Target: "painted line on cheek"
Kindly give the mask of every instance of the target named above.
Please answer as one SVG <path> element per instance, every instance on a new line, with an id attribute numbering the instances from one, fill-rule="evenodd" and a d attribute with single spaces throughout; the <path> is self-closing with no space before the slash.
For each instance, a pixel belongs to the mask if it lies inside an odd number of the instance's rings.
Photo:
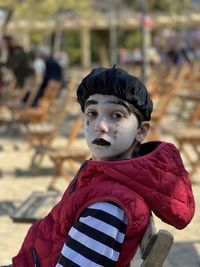
<path id="1" fill-rule="evenodd" d="M 118 138 L 117 137 L 118 130 L 117 129 L 114 133 L 114 139 Z M 118 124 L 115 124 L 115 125 L 116 130 L 119 126 Z"/>
<path id="2" fill-rule="evenodd" d="M 117 137 L 117 131 L 118 133 L 117 129 L 114 133 L 114 139 L 118 138 Z"/>

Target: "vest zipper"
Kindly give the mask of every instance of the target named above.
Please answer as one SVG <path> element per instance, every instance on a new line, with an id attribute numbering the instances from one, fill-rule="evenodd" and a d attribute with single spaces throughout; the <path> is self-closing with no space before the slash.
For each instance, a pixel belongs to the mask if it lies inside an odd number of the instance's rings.
<path id="1" fill-rule="evenodd" d="M 36 267 L 40 267 L 40 265 L 38 259 L 38 258 L 34 249 L 33 248 L 32 253 L 34 261 L 34 266 Z"/>
<path id="2" fill-rule="evenodd" d="M 75 190 L 78 180 L 79 175 L 82 169 L 87 165 L 87 161 L 83 162 L 83 163 L 79 169 L 76 175 L 73 180 L 73 183 L 70 189 L 68 194 L 69 194 L 75 191 Z"/>

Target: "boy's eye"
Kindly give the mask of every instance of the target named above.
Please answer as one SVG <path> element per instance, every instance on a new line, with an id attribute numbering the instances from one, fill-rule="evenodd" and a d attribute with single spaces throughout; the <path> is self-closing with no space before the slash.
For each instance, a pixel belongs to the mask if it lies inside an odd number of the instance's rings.
<path id="1" fill-rule="evenodd" d="M 86 115 L 90 118 L 95 118 L 97 116 L 97 112 L 95 111 L 90 111 L 86 112 Z"/>
<path id="2" fill-rule="evenodd" d="M 112 112 L 112 117 L 115 119 L 120 119 L 124 117 L 122 113 L 118 112 L 114 112 L 113 114 Z"/>

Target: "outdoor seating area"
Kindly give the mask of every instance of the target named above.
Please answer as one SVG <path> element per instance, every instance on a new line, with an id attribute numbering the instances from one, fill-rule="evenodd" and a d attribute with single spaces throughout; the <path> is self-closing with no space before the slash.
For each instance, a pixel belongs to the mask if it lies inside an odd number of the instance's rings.
<path id="1" fill-rule="evenodd" d="M 192 70 L 187 66 L 183 66 L 175 76 L 170 80 L 164 81 L 169 78 L 162 79 L 161 84 L 157 84 L 157 88 L 162 88 L 162 93 L 153 91 L 153 97 L 155 100 L 155 108 L 152 117 L 152 129 L 149 136 L 149 140 L 158 140 L 162 135 L 166 135 L 170 136 L 174 139 L 182 154 L 190 171 L 191 178 L 196 175 L 199 164 L 199 150 L 198 145 L 200 141 L 199 139 L 200 133 L 199 129 L 200 117 L 200 99 L 198 83 L 200 83 L 199 79 L 194 75 L 199 69 L 198 65 Z"/>
<path id="2" fill-rule="evenodd" d="M 54 165 L 59 175 L 64 172 L 61 167 L 65 160 L 70 160 L 70 154 L 74 161 L 77 155 L 78 162 L 89 157 L 89 151 L 80 149 L 79 154 L 77 149 L 73 148 L 79 134 L 82 130 L 82 125 L 81 112 L 78 107 L 74 109 L 77 105 L 75 95 L 76 88 L 78 81 L 73 80 L 59 93 L 60 84 L 53 81 L 50 82 L 44 95 L 41 99 L 38 107 L 35 108 L 26 106 L 18 100 L 18 106 L 15 106 L 16 102 L 4 101 L 3 106 L 1 103 L 1 112 L 6 112 L 9 117 L 5 123 L 8 131 L 11 137 L 16 133 L 26 142 L 30 151 L 34 151 L 32 156 L 30 156 L 30 170 L 37 173 L 42 166 L 42 162 L 45 155 L 49 157 Z M 199 101 L 200 97 L 198 87 L 198 81 L 200 87 L 200 81 L 194 75 L 197 71 L 191 70 L 189 65 L 183 65 L 180 69 L 172 68 L 165 76 L 163 69 L 163 76 L 160 69 L 161 80 L 158 76 L 156 81 L 157 70 L 152 70 L 149 81 L 147 81 L 147 86 L 151 93 L 154 104 L 154 108 L 148 141 L 159 140 L 166 136 L 174 139 L 183 154 L 184 159 L 191 170 L 191 176 L 196 175 L 195 171 L 198 167 L 200 159 L 199 150 L 197 146 L 198 143 L 200 111 Z M 65 121 L 69 120 L 70 116 L 74 116 L 73 123 L 71 126 L 65 125 L 68 132 L 68 140 L 63 148 L 53 146 L 55 139 L 61 134 L 61 130 Z M 184 150 L 184 145 L 190 146 L 196 156 L 194 160 L 187 154 L 192 154 Z M 153 85 L 150 81 L 154 79 L 157 83 Z M 72 170 L 77 170 L 71 163 Z M 196 86 L 191 88 L 191 84 Z M 199 69 L 198 65 L 194 68 Z M 65 176 L 69 178 L 66 172 Z M 75 116 L 72 111 L 76 112 Z"/>
<path id="3" fill-rule="evenodd" d="M 74 104 L 76 107 L 75 92 L 78 81 L 74 81 L 74 76 L 67 86 L 60 90 L 61 84 L 56 81 L 50 81 L 42 98 L 41 98 L 37 107 L 31 107 L 31 102 L 25 106 L 22 100 L 25 94 L 18 95 L 18 100 L 14 99 L 12 103 L 11 101 L 14 91 L 19 91 L 14 88 L 10 89 L 10 85 L 2 90 L 2 103 L 0 110 L 5 112 L 10 118 L 5 121 L 2 114 L 1 120 L 5 122 L 6 127 L 5 135 L 7 131 L 11 138 L 15 136 L 15 134 L 19 135 L 27 144 L 28 149 L 33 152 L 32 157 L 30 154 L 30 170 L 35 174 L 37 174 L 41 168 L 44 156 L 48 156 L 55 168 L 56 176 L 53 176 L 52 181 L 49 186 L 49 189 L 53 189 L 53 184 L 58 176 L 63 175 L 69 180 L 72 179 L 62 167 L 64 161 L 69 161 L 69 165 L 71 166 L 71 170 L 74 175 L 78 168 L 73 163 L 73 161 L 77 162 L 81 162 L 89 156 L 88 149 L 79 148 L 73 145 L 77 138 L 77 137 L 81 130 L 82 122 L 80 111 L 75 109 L 75 115 L 73 114 Z M 66 144 L 62 147 L 57 147 L 53 146 L 53 142 L 60 133 L 64 121 L 68 121 L 69 117 L 74 115 L 76 119 L 72 120 L 74 125 L 65 125 L 68 135 L 66 139 Z M 9 101 L 4 100 L 4 93 Z M 35 90 L 36 85 L 33 85 L 32 90 Z M 26 88 L 21 90 L 26 92 L 28 92 Z"/>
<path id="4" fill-rule="evenodd" d="M 60 198 L 66 187 L 77 171 L 81 162 L 90 157 L 90 154 L 85 143 L 83 136 L 81 113 L 80 109 L 76 102 L 75 96 L 75 92 L 78 81 L 74 81 L 69 82 L 70 90 L 63 88 L 60 94 L 57 98 L 47 95 L 43 98 L 51 103 L 46 105 L 49 111 L 42 116 L 40 121 L 34 120 L 35 113 L 31 113 L 31 109 L 28 107 L 17 108 L 15 113 L 22 110 L 27 117 L 26 123 L 19 119 L 15 118 L 13 124 L 13 114 L 7 101 L 1 107 L 1 155 L 8 155 L 9 160 L 5 169 L 1 165 L 1 182 L 8 183 L 8 188 L 4 190 L 10 191 L 10 187 L 13 182 L 16 184 L 16 200 L 10 192 L 7 197 L 7 202 L 3 211 L 1 206 L 1 212 L 4 216 L 6 221 L 26 229 L 30 223 L 32 223 L 43 217 Z M 194 76 L 194 82 L 191 77 L 192 73 L 189 67 L 186 65 L 179 70 L 171 70 L 172 74 L 169 73 L 159 81 L 157 81 L 156 90 L 152 91 L 152 95 L 155 105 L 155 112 L 153 113 L 152 128 L 149 134 L 148 141 L 162 139 L 175 142 L 180 149 L 185 163 L 191 174 L 192 182 L 196 193 L 198 195 L 200 151 L 198 147 L 199 143 L 199 120 L 200 112 L 198 88 L 198 81 Z M 181 233 L 177 233 L 173 228 L 167 226 L 167 228 L 175 237 L 175 243 L 178 237 L 181 242 Z M 173 248 L 166 261 L 166 267 L 171 267 L 170 263 L 171 255 L 173 260 L 174 255 Z M 156 227 L 158 230 L 163 228 L 162 223 L 156 219 Z M 136 258 L 135 266 L 140 266 L 141 261 Z M 151 79 L 156 80 L 153 69 Z M 17 161 L 18 156 L 22 159 L 22 164 Z M 5 193 L 1 192 L 2 199 L 5 199 Z M 194 221 L 194 225 L 197 223 L 198 215 Z M 195 88 L 191 89 L 191 84 L 195 84 Z M 8 206 L 12 203 L 13 207 L 9 209 Z M 74 73 L 71 77 L 77 77 Z M 188 82 L 188 74 L 191 78 Z M 188 229 L 191 232 L 193 228 L 192 227 Z M 11 146 L 8 150 L 7 145 Z M 38 112 L 36 116 L 40 116 Z M 23 189 L 21 187 L 24 182 Z"/>
<path id="5" fill-rule="evenodd" d="M 179 2 L 167 1 L 91 0 L 75 1 L 69 0 L 56 2 L 46 1 L 2 1 L 0 8 L 0 267 L 42 266 L 76 266 L 177 267 L 200 267 L 200 262 L 200 107 L 200 0 L 191 0 Z M 16 256 L 23 244 L 20 255 Z"/>

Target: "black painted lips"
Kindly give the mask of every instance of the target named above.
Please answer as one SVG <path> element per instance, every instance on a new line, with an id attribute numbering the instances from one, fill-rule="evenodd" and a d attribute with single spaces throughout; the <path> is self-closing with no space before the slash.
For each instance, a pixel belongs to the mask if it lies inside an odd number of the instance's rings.
<path id="1" fill-rule="evenodd" d="M 98 138 L 96 139 L 91 143 L 101 146 L 110 146 L 110 143 L 102 138 Z"/>

